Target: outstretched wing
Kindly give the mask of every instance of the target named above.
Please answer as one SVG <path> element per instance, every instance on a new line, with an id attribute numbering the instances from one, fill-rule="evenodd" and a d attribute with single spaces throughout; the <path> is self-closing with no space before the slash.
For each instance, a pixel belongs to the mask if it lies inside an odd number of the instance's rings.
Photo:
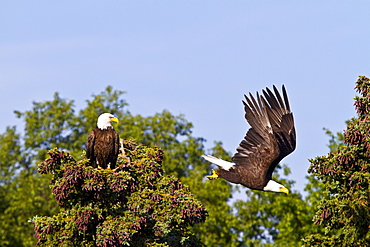
<path id="1" fill-rule="evenodd" d="M 237 153 L 233 156 L 232 160 L 238 165 L 243 167 L 248 170 L 253 171 L 251 175 L 258 176 L 258 178 L 265 181 L 271 179 L 272 172 L 281 159 L 293 151 L 295 147 L 295 134 L 293 117 L 289 105 L 284 85 L 283 90 L 284 102 L 275 86 L 274 85 L 275 96 L 267 87 L 267 93 L 263 91 L 264 96 L 260 96 L 257 92 L 256 100 L 251 93 L 249 97 L 245 96 L 246 102 L 243 101 L 245 112 L 245 117 L 251 127 L 237 149 Z M 255 176 L 253 179 L 257 179 Z"/>
<path id="2" fill-rule="evenodd" d="M 296 134 L 294 124 L 294 120 L 292 112 L 291 112 L 287 94 L 284 85 L 282 86 L 283 98 L 280 95 L 278 91 L 274 85 L 273 87 L 274 93 L 266 87 L 266 91 L 263 90 L 264 98 L 262 98 L 266 107 L 267 112 L 270 123 L 277 141 L 280 153 L 278 157 L 274 163 L 270 167 L 268 172 L 268 176 L 271 177 L 272 173 L 276 166 L 283 158 L 291 153 L 295 150 L 296 146 Z"/>
<path id="3" fill-rule="evenodd" d="M 249 179 L 256 181 L 258 179 L 261 183 L 265 182 L 268 170 L 271 164 L 279 155 L 279 151 L 270 121 L 268 115 L 265 102 L 257 92 L 256 100 L 250 92 L 249 98 L 245 95 L 246 102 L 243 101 L 245 112 L 245 118 L 251 127 L 246 134 L 246 135 L 237 148 L 237 153 L 232 157 L 233 162 L 249 171 L 248 174 Z"/>

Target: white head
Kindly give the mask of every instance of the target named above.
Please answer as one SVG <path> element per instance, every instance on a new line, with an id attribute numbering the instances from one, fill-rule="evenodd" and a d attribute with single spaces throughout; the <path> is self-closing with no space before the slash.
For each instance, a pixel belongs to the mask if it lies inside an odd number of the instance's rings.
<path id="1" fill-rule="evenodd" d="M 103 113 L 98 117 L 97 126 L 100 129 L 106 129 L 110 126 L 112 126 L 111 123 L 113 122 L 117 122 L 118 124 L 118 119 L 113 115 L 109 113 Z"/>
<path id="2" fill-rule="evenodd" d="M 264 191 L 275 192 L 282 192 L 288 194 L 289 192 L 289 190 L 282 185 L 272 180 L 269 180 L 269 182 L 267 184 L 263 189 Z"/>

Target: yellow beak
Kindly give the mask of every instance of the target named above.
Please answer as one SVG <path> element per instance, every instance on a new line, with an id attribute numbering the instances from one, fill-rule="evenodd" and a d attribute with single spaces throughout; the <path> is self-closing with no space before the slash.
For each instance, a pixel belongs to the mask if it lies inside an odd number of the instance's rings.
<path id="1" fill-rule="evenodd" d="M 280 193 L 281 192 L 288 194 L 289 194 L 289 190 L 286 188 L 284 187 L 280 189 Z"/>
<path id="2" fill-rule="evenodd" d="M 110 119 L 112 120 L 110 121 L 114 122 L 119 123 L 119 120 L 115 117 Z"/>

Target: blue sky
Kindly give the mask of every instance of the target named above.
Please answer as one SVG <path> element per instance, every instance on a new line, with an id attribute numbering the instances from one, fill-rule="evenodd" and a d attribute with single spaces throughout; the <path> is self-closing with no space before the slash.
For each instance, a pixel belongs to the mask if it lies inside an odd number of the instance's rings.
<path id="1" fill-rule="evenodd" d="M 353 106 L 354 88 L 358 75 L 370 76 L 370 41 L 369 1 L 189 1 L 0 1 L 0 112 L 1 116 L 0 133 L 8 126 L 20 124 L 13 113 L 14 109 L 22 111 L 31 109 L 33 100 L 38 102 L 52 99 L 53 93 L 57 91 L 63 98 L 74 99 L 78 108 L 83 107 L 92 94 L 98 94 L 111 84 L 114 89 L 125 91 L 130 111 L 134 114 L 151 115 L 166 109 L 175 114 L 184 114 L 187 119 L 194 124 L 194 136 L 205 137 L 208 147 L 212 146 L 214 141 L 222 141 L 228 151 L 233 152 L 249 127 L 245 121 L 242 103 L 243 94 L 259 91 L 266 87 L 286 85 L 295 118 L 298 142 L 296 151 L 283 161 L 292 169 L 291 179 L 297 180 L 296 190 L 303 190 L 306 172 L 309 166 L 308 158 L 328 153 L 328 138 L 321 128 L 326 127 L 336 132 L 345 129 L 345 121 L 356 115 Z"/>

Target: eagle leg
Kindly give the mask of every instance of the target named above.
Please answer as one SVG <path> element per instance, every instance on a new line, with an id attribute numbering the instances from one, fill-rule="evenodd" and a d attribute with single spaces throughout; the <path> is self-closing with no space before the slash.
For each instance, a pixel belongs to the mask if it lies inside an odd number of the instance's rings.
<path id="1" fill-rule="evenodd" d="M 211 175 L 207 175 L 206 177 L 211 180 L 213 179 L 217 179 L 218 177 L 218 175 L 216 171 L 212 170 L 212 174 Z"/>

